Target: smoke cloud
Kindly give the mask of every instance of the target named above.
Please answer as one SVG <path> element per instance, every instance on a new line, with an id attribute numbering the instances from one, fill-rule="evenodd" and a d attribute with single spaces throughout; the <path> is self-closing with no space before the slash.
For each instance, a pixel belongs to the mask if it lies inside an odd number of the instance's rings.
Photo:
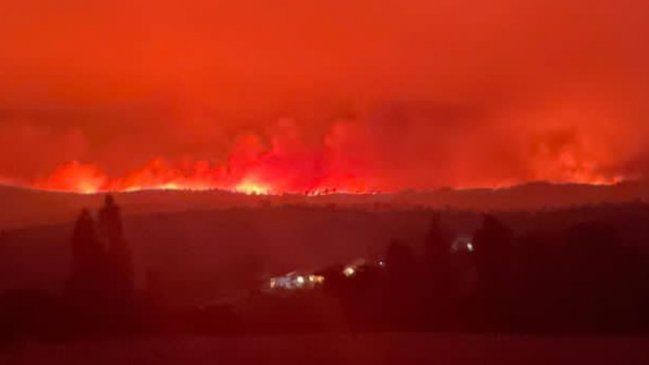
<path id="1" fill-rule="evenodd" d="M 538 180 L 561 182 L 610 183 L 624 179 L 645 178 L 649 172 L 649 110 L 645 99 L 649 92 L 649 26 L 645 18 L 649 5 L 641 0 L 562 1 L 550 0 L 373 1 L 322 2 L 245 0 L 227 3 L 199 0 L 188 4 L 170 0 L 98 1 L 9 0 L 2 5 L 6 20 L 0 26 L 0 104 L 1 182 L 39 188 L 83 192 L 153 188 L 220 188 L 249 192 L 384 191 L 454 187 L 499 186 Z"/>

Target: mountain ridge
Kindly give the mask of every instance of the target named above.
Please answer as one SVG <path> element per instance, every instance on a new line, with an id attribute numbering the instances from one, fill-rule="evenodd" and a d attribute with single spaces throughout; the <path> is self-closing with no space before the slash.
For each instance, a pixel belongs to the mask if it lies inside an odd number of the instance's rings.
<path id="1" fill-rule="evenodd" d="M 220 190 L 193 191 L 189 190 L 149 190 L 114 193 L 128 215 L 149 213 L 225 209 L 239 207 L 256 207 L 262 205 L 317 205 L 368 206 L 391 208 L 415 207 L 448 208 L 489 211 L 537 210 L 611 202 L 621 202 L 649 198 L 649 180 L 636 180 L 609 185 L 561 184 L 542 182 L 533 182 L 502 188 L 486 188 L 464 189 L 444 188 L 426 191 L 411 190 L 389 193 L 354 194 L 348 193 L 338 193 L 312 196 L 297 194 L 271 195 L 250 195 Z M 96 206 L 98 194 L 83 194 L 34 190 L 9 186 L 0 186 L 0 200 L 7 209 L 0 210 L 0 229 L 15 228 L 35 225 L 71 222 L 81 209 Z"/>

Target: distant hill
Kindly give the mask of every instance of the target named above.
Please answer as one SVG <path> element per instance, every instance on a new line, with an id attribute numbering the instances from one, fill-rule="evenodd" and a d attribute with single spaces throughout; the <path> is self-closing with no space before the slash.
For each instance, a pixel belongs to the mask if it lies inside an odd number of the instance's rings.
<path id="1" fill-rule="evenodd" d="M 146 191 L 122 193 L 116 194 L 127 215 L 147 214 L 158 212 L 173 212 L 224 209 L 235 207 L 255 207 L 261 205 L 339 205 L 343 206 L 364 205 L 372 206 L 379 205 L 396 207 L 419 206 L 438 208 L 449 207 L 459 209 L 508 211 L 509 210 L 531 210 L 610 202 L 621 202 L 639 199 L 649 199 L 649 181 L 630 181 L 614 185 L 604 186 L 565 184 L 533 183 L 500 189 L 468 189 L 464 190 L 446 189 L 431 191 L 407 191 L 395 193 L 363 194 L 335 194 L 316 196 L 294 195 L 270 196 L 252 196 L 236 193 L 215 190 L 211 191 Z M 71 221 L 82 208 L 95 206 L 98 198 L 94 195 L 49 192 L 0 186 L 0 199 L 3 209 L 0 209 L 0 229 L 43 224 L 63 223 Z"/>
<path id="2" fill-rule="evenodd" d="M 409 208 L 319 206 L 265 206 L 260 207 L 143 214 L 127 214 L 124 220 L 126 235 L 132 249 L 140 286 L 147 269 L 158 273 L 164 284 L 179 300 L 198 301 L 231 294 L 242 288 L 256 287 L 262 278 L 295 270 L 312 270 L 336 263 L 345 264 L 361 258 L 376 259 L 382 256 L 390 240 L 395 238 L 411 244 L 419 254 L 432 215 L 429 209 Z M 0 239 L 0 292 L 9 288 L 40 288 L 56 291 L 61 288 L 70 268 L 70 242 L 72 223 L 62 223 L 4 230 Z M 649 253 L 649 204 L 637 201 L 629 203 L 612 203 L 557 210 L 549 209 L 536 212 L 501 212 L 497 215 L 519 234 L 541 229 L 550 234 L 584 221 L 602 221 L 611 224 L 620 235 L 624 244 L 642 247 Z M 471 235 L 481 223 L 481 213 L 473 211 L 444 209 L 442 217 L 442 224 L 457 235 Z M 100 196 L 84 197 L 91 208 L 101 206 Z M 75 218 L 73 213 L 67 220 Z"/>
<path id="3" fill-rule="evenodd" d="M 400 237 L 416 243 L 423 237 L 430 217 L 424 210 L 370 212 L 359 209 L 296 207 L 238 208 L 208 211 L 200 211 L 127 216 L 124 220 L 126 235 L 132 249 L 140 284 L 147 270 L 156 271 L 177 295 L 173 297 L 201 298 L 214 296 L 229 291 L 258 285 L 257 280 L 272 274 L 279 274 L 295 270 L 312 270 L 335 263 L 348 263 L 355 259 L 381 256 L 391 237 Z M 5 231 L 0 245 L 0 290 L 25 287 L 59 290 L 69 271 L 70 263 L 72 223 L 51 225 L 42 225 Z"/>

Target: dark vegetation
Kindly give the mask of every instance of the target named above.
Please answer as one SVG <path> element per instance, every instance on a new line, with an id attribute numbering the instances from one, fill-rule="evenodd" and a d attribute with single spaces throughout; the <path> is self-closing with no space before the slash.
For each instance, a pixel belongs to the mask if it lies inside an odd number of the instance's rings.
<path id="1" fill-rule="evenodd" d="M 377 237 L 384 242 L 381 250 L 369 249 L 376 254 L 353 266 L 353 273 L 346 273 L 347 262 L 326 263 L 309 271 L 324 278 L 324 282 L 315 288 L 296 290 L 268 290 L 266 277 L 236 281 L 237 270 L 232 272 L 232 280 L 243 285 L 236 295 L 221 296 L 212 300 L 178 301 L 179 292 L 169 288 L 157 270 L 149 270 L 141 285 L 136 285 L 132 255 L 123 230 L 119 208 L 109 196 L 96 221 L 87 210 L 82 213 L 73 228 L 68 278 L 60 290 L 9 289 L 0 295 L 0 338 L 4 341 L 23 339 L 61 340 L 168 334 L 245 335 L 249 334 L 360 331 L 416 331 L 530 333 L 648 333 L 649 326 L 649 263 L 647 255 L 649 208 L 643 201 L 620 204 L 608 204 L 559 210 L 500 214 L 421 209 L 395 213 L 390 207 L 378 206 L 359 214 L 372 215 L 394 214 L 426 221 L 423 234 Z M 289 210 L 314 209 L 323 216 L 354 217 L 354 210 L 331 208 L 265 207 L 249 213 L 271 216 Z M 258 272 L 263 263 L 253 257 L 239 262 L 242 277 L 247 270 Z M 321 223 L 335 235 L 341 228 L 326 227 L 326 218 Z M 230 212 L 236 226 L 236 212 Z"/>

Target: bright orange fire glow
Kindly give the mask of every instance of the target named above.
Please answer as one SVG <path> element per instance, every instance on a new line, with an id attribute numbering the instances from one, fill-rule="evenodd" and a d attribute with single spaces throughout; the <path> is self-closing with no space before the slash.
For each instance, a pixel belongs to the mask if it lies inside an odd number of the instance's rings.
<path id="1" fill-rule="evenodd" d="M 472 150 L 466 145 L 453 149 L 444 160 L 439 161 L 403 150 L 385 150 L 383 140 L 376 141 L 357 124 L 347 123 L 334 125 L 320 143 L 308 145 L 289 122 L 281 132 L 269 138 L 270 142 L 263 144 L 260 136 L 250 134 L 241 136 L 225 158 L 210 160 L 183 159 L 176 161 L 159 157 L 142 166 L 118 175 L 109 173 L 99 165 L 73 161 L 60 165 L 48 175 L 22 184 L 38 189 L 89 194 L 108 191 L 169 190 L 205 190 L 216 189 L 252 195 L 283 194 L 287 193 L 311 195 L 338 193 L 355 193 L 390 192 L 408 189 L 432 189 L 450 183 L 454 188 L 503 187 L 531 181 L 543 181 L 559 183 L 612 184 L 624 179 L 624 175 L 602 168 L 615 162 L 614 147 L 592 142 L 594 137 L 579 136 L 570 131 L 561 133 L 531 132 L 529 139 L 518 141 L 512 138 L 513 149 L 524 158 L 519 165 L 499 155 L 490 157 L 494 146 L 477 146 Z M 411 137 L 411 144 L 421 143 L 415 137 Z M 526 146 L 533 146 L 527 153 Z M 465 160 L 468 155 L 473 161 Z"/>
<path id="2" fill-rule="evenodd" d="M 264 184 L 261 184 L 247 179 L 237 184 L 234 188 L 234 191 L 245 194 L 250 195 L 269 195 L 272 191 L 270 187 Z"/>
<path id="3" fill-rule="evenodd" d="M 34 182 L 31 186 L 36 189 L 90 194 L 109 191 L 174 190 L 210 190 L 215 189 L 235 192 L 250 195 L 262 195 L 292 193 L 311 195 L 319 195 L 335 193 L 369 193 L 397 191 L 399 187 L 370 183 L 378 180 L 368 176 L 364 178 L 351 174 L 342 174 L 332 171 L 325 175 L 309 171 L 290 169 L 283 170 L 266 162 L 273 159 L 264 157 L 244 169 L 234 166 L 212 164 L 206 161 L 199 161 L 184 167 L 173 166 L 161 159 L 157 159 L 143 167 L 120 177 L 111 177 L 98 167 L 91 164 L 84 164 L 74 161 L 60 166 L 48 176 Z M 559 183 L 579 183 L 597 185 L 613 184 L 622 181 L 623 177 L 619 175 L 609 176 L 598 172 L 594 164 L 576 162 L 565 157 L 552 163 L 538 163 L 535 180 Z M 525 182 L 525 180 L 513 180 L 491 181 L 484 185 L 491 187 L 505 187 Z M 456 188 L 469 188 L 482 186 L 467 184 L 457 184 Z M 360 166 L 357 171 L 364 171 Z"/>
<path id="4" fill-rule="evenodd" d="M 648 0 L 559 0 L 427 1 L 422 0 L 288 1 L 134 0 L 128 2 L 67 0 L 63 8 L 48 0 L 4 0 L 0 25 L 0 182 L 36 189 L 83 193 L 155 189 L 176 190 L 219 189 L 247 194 L 299 194 L 362 193 L 451 188 L 501 187 L 536 181 L 563 183 L 610 184 L 624 179 L 649 178 L 649 72 Z"/>

